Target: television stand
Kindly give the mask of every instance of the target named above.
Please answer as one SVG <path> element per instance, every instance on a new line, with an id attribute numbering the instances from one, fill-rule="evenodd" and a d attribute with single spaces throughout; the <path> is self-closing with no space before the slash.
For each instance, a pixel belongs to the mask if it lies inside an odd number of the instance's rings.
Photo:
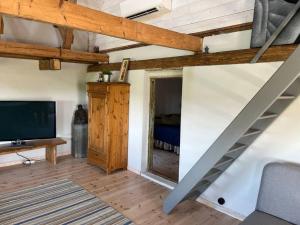
<path id="1" fill-rule="evenodd" d="M 11 142 L 11 146 L 16 147 L 21 147 L 26 145 L 26 141 L 22 140 L 16 140 Z"/>
<path id="2" fill-rule="evenodd" d="M 33 150 L 35 149 L 46 148 L 46 154 L 45 152 L 46 160 L 49 162 L 53 165 L 56 165 L 57 159 L 57 146 L 60 145 L 66 144 L 66 141 L 61 138 L 56 138 L 52 139 L 45 139 L 28 141 L 23 145 L 18 145 L 6 144 L 0 145 L 0 155 L 10 154 L 12 153 L 23 152 Z"/>

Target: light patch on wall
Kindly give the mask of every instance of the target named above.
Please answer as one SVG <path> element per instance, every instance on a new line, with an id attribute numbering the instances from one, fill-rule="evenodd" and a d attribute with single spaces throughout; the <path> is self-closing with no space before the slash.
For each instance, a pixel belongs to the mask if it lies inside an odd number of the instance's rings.
<path id="1" fill-rule="evenodd" d="M 180 179 L 184 176 L 209 147 L 264 84 L 273 74 L 282 63 L 264 63 L 262 64 L 252 64 L 217 66 L 194 67 L 184 68 L 181 146 L 180 173 Z M 222 207 L 223 211 L 231 213 L 232 211 L 236 215 L 246 216 L 254 210 L 258 191 L 260 184 L 261 172 L 266 163 L 273 161 L 288 161 L 300 163 L 299 156 L 300 143 L 298 138 L 300 127 L 299 117 L 300 111 L 300 99 L 298 98 L 253 144 L 202 196 L 205 200 L 218 206 L 217 199 L 223 196 L 226 200 L 226 204 Z"/>
<path id="2" fill-rule="evenodd" d="M 205 47 L 208 46 L 209 48 L 209 53 L 228 51 L 244 49 L 248 49 L 250 48 L 251 36 L 251 32 L 249 29 L 248 31 L 244 31 L 231 33 L 227 34 L 217 35 L 204 38 L 203 46 Z"/>
<path id="3" fill-rule="evenodd" d="M 70 154 L 71 125 L 73 114 L 77 104 L 86 104 L 86 89 L 85 84 L 86 74 L 85 76 L 87 65 L 71 64 L 63 64 L 63 69 L 60 71 L 39 71 L 37 61 L 28 60 L 4 59 L 4 58 L 0 60 L 0 100 L 49 100 L 57 102 L 57 136 L 60 137 L 66 138 L 69 144 L 59 147 L 59 154 Z M 0 166 L 6 165 L 12 163 L 20 162 L 20 158 L 14 155 L 0 156 Z M 25 153 L 35 158 L 39 158 L 45 155 L 40 151 L 33 151 L 33 153 Z"/>

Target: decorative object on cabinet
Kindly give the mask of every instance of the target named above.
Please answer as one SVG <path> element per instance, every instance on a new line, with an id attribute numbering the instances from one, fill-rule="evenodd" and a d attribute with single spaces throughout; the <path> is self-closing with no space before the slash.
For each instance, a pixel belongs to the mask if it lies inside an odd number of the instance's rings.
<path id="1" fill-rule="evenodd" d="M 111 80 L 112 72 L 109 70 L 102 70 L 102 71 L 104 82 L 111 82 Z"/>
<path id="2" fill-rule="evenodd" d="M 104 80 L 102 72 L 99 72 L 98 74 L 98 78 L 97 82 L 100 82 L 98 83 L 104 82 Z"/>
<path id="3" fill-rule="evenodd" d="M 89 127 L 88 150 L 88 163 L 98 166 L 105 170 L 108 174 L 119 169 L 127 169 L 128 127 L 129 94 L 130 85 L 127 83 L 88 83 L 89 109 Z"/>
<path id="4" fill-rule="evenodd" d="M 111 82 L 111 80 L 112 72 L 109 70 L 104 70 L 100 72 L 99 75 L 98 82 Z"/>
<path id="5" fill-rule="evenodd" d="M 127 59 L 123 59 L 120 71 L 119 82 L 125 82 L 127 75 L 129 66 L 130 60 L 128 57 Z"/>

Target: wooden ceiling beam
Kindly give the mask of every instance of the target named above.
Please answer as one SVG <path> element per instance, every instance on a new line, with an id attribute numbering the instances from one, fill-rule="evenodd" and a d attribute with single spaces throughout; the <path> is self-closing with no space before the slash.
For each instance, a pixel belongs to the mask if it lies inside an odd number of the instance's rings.
<path id="1" fill-rule="evenodd" d="M 108 63 L 109 59 L 108 55 L 96 53 L 73 51 L 65 49 L 54 48 L 41 45 L 28 44 L 13 42 L 4 41 L 0 41 L 0 56 L 3 57 L 17 58 L 32 59 L 38 59 L 36 60 L 45 59 L 59 59 L 62 61 L 66 62 L 87 63 L 91 64 L 92 63 L 97 63 L 101 62 L 104 63 Z"/>
<path id="2" fill-rule="evenodd" d="M 195 33 L 189 33 L 189 35 L 190 35 L 202 38 L 202 39 L 210 36 L 224 34 L 242 31 L 248 30 L 252 30 L 253 24 L 252 22 L 247 22 L 249 23 L 245 23 L 229 26 L 223 27 Z M 129 44 L 131 45 L 122 46 L 114 48 L 107 49 L 99 51 L 99 53 L 107 53 L 125 50 L 143 47 L 145 46 L 149 46 L 148 44 L 138 43 L 134 44 Z"/>
<path id="3" fill-rule="evenodd" d="M 244 49 L 246 50 L 241 50 L 222 52 L 205 54 L 205 53 L 196 55 L 175 57 L 155 59 L 144 60 L 136 61 L 131 61 L 129 65 L 129 70 L 161 69 L 178 68 L 193 66 L 217 65 L 236 64 L 240 64 L 249 63 L 257 53 L 259 49 Z M 268 49 L 262 57 L 259 62 L 266 62 L 285 61 L 289 56 L 297 47 L 299 45 L 284 45 L 280 46 L 274 46 Z M 119 71 L 122 63 L 111 63 L 109 64 L 92 65 L 88 67 L 88 72 L 93 72 L 105 70 Z"/>
<path id="4" fill-rule="evenodd" d="M 200 32 L 192 33 L 189 34 L 191 35 L 203 38 L 211 36 L 225 34 L 230 33 L 243 31 L 248 30 L 252 30 L 253 26 L 253 22 L 249 22 L 247 23 L 243 23 L 229 26 L 213 29 Z"/>
<path id="5" fill-rule="evenodd" d="M 124 39 L 154 45 L 197 52 L 202 51 L 202 38 L 197 37 L 172 31 L 120 17 L 115 16 L 62 0 L 6 0 L 4 1 L 0 1 L 0 13 L 21 18 L 43 22 L 65 27 L 87 31 Z"/>

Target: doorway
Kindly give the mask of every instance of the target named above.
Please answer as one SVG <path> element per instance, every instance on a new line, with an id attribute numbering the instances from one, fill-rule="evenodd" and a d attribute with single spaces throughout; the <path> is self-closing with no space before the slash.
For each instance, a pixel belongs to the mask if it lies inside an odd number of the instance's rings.
<path id="1" fill-rule="evenodd" d="M 182 88 L 182 77 L 170 77 L 166 78 L 150 78 L 150 92 L 149 135 L 148 171 L 161 177 L 177 183 L 179 175 L 180 140 L 181 114 Z"/>

